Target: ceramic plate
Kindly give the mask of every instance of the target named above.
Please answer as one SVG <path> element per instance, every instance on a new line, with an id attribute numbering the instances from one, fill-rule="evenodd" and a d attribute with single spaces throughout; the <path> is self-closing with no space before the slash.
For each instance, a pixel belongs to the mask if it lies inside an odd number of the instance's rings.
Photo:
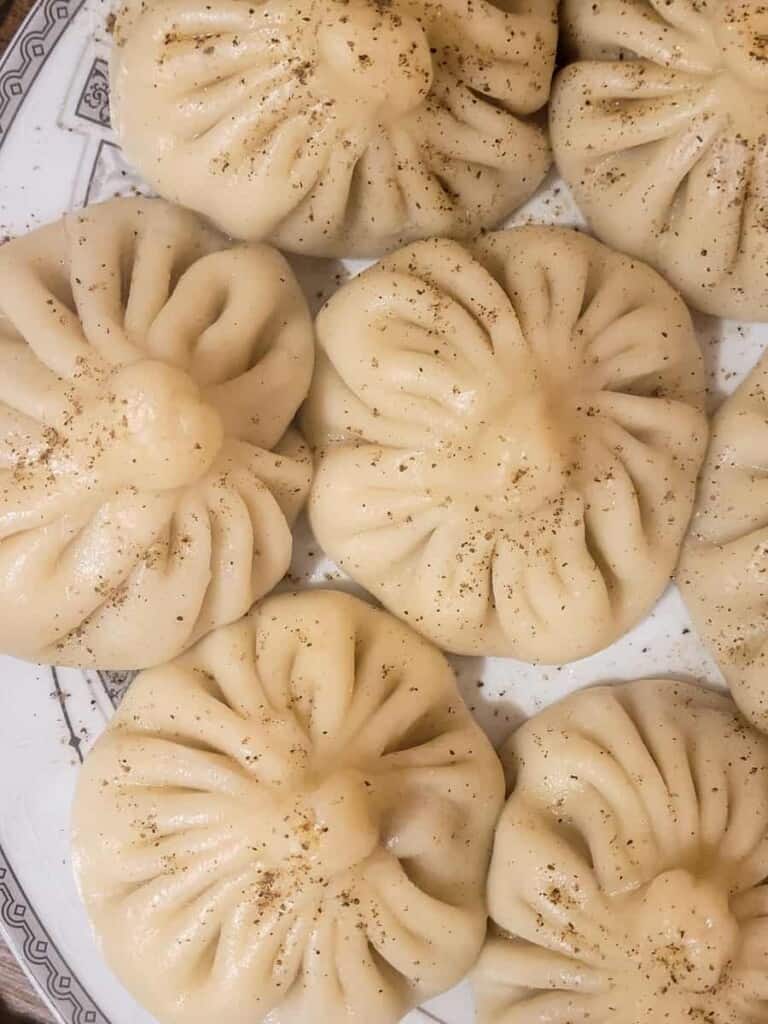
<path id="1" fill-rule="evenodd" d="M 0 657 L 0 929 L 57 1018 L 66 1024 L 151 1024 L 151 1017 L 133 1001 L 103 964 L 76 893 L 69 862 L 68 829 L 70 805 L 79 765 L 120 699 L 132 673 L 100 673 L 39 667 Z M 109 126 L 107 4 L 98 0 L 40 0 L 0 62 L 0 242 L 59 216 L 68 209 L 145 189 L 124 159 Z M 694 677 L 722 686 L 720 675 L 695 635 L 676 589 L 670 588 L 649 619 L 605 653 L 560 669 L 533 667 L 508 660 L 454 659 L 465 699 L 496 743 L 524 718 L 569 691 L 592 682 L 656 675 Z M 757 359 L 768 336 L 768 325 L 742 327 L 701 317 L 695 321 L 709 366 L 713 406 L 729 392 Z M 340 573 L 322 557 L 304 525 L 299 527 L 290 586 L 347 584 Z M 578 225 L 580 220 L 566 188 L 553 177 L 515 221 L 535 220 Z M 471 998 L 466 984 L 408 1016 L 406 1024 L 469 1024 L 474 1019 Z M 358 266 L 299 259 L 293 262 L 316 307 Z"/>

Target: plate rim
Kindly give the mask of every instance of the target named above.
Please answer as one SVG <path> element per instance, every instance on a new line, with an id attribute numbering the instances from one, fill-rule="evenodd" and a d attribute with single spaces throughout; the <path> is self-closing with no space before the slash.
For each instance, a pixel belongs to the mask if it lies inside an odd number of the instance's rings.
<path id="1" fill-rule="evenodd" d="M 109 1020 L 70 967 L 23 887 L 8 855 L 0 843 L 0 931 L 11 952 L 45 1005 L 60 1024 L 109 1024 Z M 29 92 L 67 29 L 87 0 L 36 0 L 0 58 L 0 149 L 4 144 Z"/>
<path id="2" fill-rule="evenodd" d="M 4 143 L 29 91 L 33 86 L 62 36 L 87 0 L 36 0 L 0 58 L 0 149 Z"/>

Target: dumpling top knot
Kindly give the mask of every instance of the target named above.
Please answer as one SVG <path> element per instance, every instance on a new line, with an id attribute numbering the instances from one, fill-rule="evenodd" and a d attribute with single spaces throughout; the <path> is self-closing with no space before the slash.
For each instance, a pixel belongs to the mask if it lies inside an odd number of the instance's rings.
<path id="1" fill-rule="evenodd" d="M 361 106 L 361 115 L 375 109 L 387 124 L 420 105 L 429 93 L 433 79 L 432 59 L 426 32 L 419 21 L 411 15 L 394 11 L 391 4 L 373 4 L 360 0 L 330 3 L 317 28 L 318 72 L 330 94 L 341 100 L 348 97 Z"/>
<path id="2" fill-rule="evenodd" d="M 205 401 L 199 388 L 186 372 L 154 360 L 142 360 L 99 375 L 98 384 L 91 379 L 91 386 L 76 389 L 85 406 L 80 414 L 71 416 L 57 436 L 58 443 L 66 449 L 73 468 L 98 467 L 101 475 L 111 477 L 115 485 L 166 490 L 193 484 L 205 474 L 218 454 L 224 439 L 222 420 L 215 408 Z"/>

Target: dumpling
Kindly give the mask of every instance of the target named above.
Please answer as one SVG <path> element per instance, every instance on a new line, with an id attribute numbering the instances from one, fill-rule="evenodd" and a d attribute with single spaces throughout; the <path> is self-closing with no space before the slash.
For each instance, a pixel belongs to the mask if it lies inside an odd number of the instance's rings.
<path id="1" fill-rule="evenodd" d="M 768 740 L 744 722 L 728 697 L 690 684 L 660 679 L 583 691 L 533 718 L 514 735 L 505 750 L 512 793 L 498 824 L 488 886 L 491 933 L 473 976 L 479 1024 L 751 1024 L 768 1019 Z"/>
<path id="2" fill-rule="evenodd" d="M 765 8 L 755 0 L 564 0 L 561 14 L 565 46 L 577 60 L 560 73 L 553 92 L 550 127 L 557 166 L 599 238 L 655 265 L 681 292 L 691 305 L 711 315 L 752 320 L 768 320 L 768 36 L 765 31 Z"/>
<path id="3" fill-rule="evenodd" d="M 309 452 L 290 422 L 308 389 L 314 358 L 313 329 L 304 298 L 284 258 L 265 246 L 233 246 L 191 214 L 162 202 L 127 199 L 91 207 L 0 248 L 0 651 L 29 660 L 116 669 L 144 667 L 166 660 L 215 627 L 238 619 L 285 575 L 293 549 L 290 527 L 307 496 L 311 474 Z"/>
<path id="4" fill-rule="evenodd" d="M 551 155 L 542 120 L 534 115 L 548 100 L 557 36 L 556 0 L 522 0 L 509 4 L 478 0 L 314 0 L 171 0 L 161 3 L 132 1 L 118 24 L 112 74 L 113 114 L 125 153 L 160 194 L 201 212 L 234 237 L 270 240 L 283 249 L 319 256 L 372 256 L 410 240 L 435 235 L 467 236 L 499 222 L 532 195 L 550 167 Z"/>
<path id="5" fill-rule="evenodd" d="M 82 893 L 110 965 L 161 1024 L 256 1024 L 267 1017 L 270 1024 L 395 1024 L 410 1007 L 458 982 L 477 958 L 486 930 L 484 890 L 493 829 L 503 801 L 503 774 L 497 756 L 462 702 L 444 656 L 397 620 L 347 594 L 316 590 L 270 598 L 241 621 L 215 632 L 175 662 L 139 675 L 106 733 L 86 759 L 75 802 L 73 824 L 74 862 Z"/>
<path id="6" fill-rule="evenodd" d="M 768 355 L 764 357 L 739 389 L 723 404 L 713 420 L 711 445 L 702 471 L 694 516 L 678 570 L 678 583 L 698 631 L 715 656 L 743 713 L 757 726 L 768 733 Z"/>
<path id="7" fill-rule="evenodd" d="M 328 554 L 394 612 L 447 650 L 561 664 L 604 648 L 643 617 L 667 586 L 691 512 L 696 478 L 707 440 L 702 360 L 684 304 L 656 273 L 571 230 L 534 227 L 487 235 L 467 248 L 450 241 L 421 242 L 402 250 L 343 287 L 318 316 L 318 366 L 304 414 L 305 431 L 318 456 L 309 512 L 315 535 Z"/>

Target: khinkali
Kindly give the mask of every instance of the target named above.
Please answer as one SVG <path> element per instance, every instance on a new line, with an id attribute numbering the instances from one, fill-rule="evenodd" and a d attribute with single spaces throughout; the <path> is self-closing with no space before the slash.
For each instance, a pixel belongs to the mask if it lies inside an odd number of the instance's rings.
<path id="1" fill-rule="evenodd" d="M 173 656 L 214 627 L 236 620 L 281 579 L 289 565 L 292 547 L 290 527 L 309 491 L 310 455 L 290 423 L 309 386 L 313 362 L 313 330 L 304 298 L 284 258 L 266 246 L 233 246 L 191 214 L 159 201 L 117 200 L 73 215 L 0 248 L 0 651 L 36 661 L 116 669 L 148 666 Z"/>
<path id="2" fill-rule="evenodd" d="M 577 61 L 561 72 L 553 93 L 550 126 L 557 165 L 599 238 L 655 265 L 693 306 L 713 315 L 754 320 L 768 320 L 768 38 L 765 6 L 755 0 L 564 0 L 562 11 L 564 42 Z"/>
<path id="3" fill-rule="evenodd" d="M 317 324 L 320 353 L 303 423 L 318 456 L 309 512 L 316 537 L 331 557 L 393 611 L 449 651 L 560 663 L 603 649 L 643 617 L 668 584 L 691 513 L 696 478 L 707 441 L 702 360 L 684 303 L 655 272 L 574 231 L 535 227 L 487 235 L 469 247 L 443 240 L 415 243 L 343 286 L 320 314 Z"/>
<path id="4" fill-rule="evenodd" d="M 768 355 L 764 357 L 735 394 L 725 401 L 713 420 L 711 446 L 701 474 L 699 493 L 690 532 L 683 549 L 677 579 L 697 629 L 710 647 L 729 684 L 735 700 L 744 714 L 760 728 L 768 733 Z"/>
<path id="5" fill-rule="evenodd" d="M 512 793 L 498 825 L 488 885 L 491 933 L 473 976 L 480 1024 L 755 1024 L 768 1018 L 768 740 L 748 725 L 727 697 L 692 685 L 662 679 L 583 691 L 532 719 L 514 735 L 505 750 Z"/>
<path id="6" fill-rule="evenodd" d="M 486 932 L 485 883 L 493 829 L 503 801 L 503 775 L 496 754 L 460 699 L 452 672 L 442 655 L 396 619 L 348 595 L 321 590 L 271 597 L 243 620 L 213 633 L 177 661 L 139 675 L 104 737 L 86 759 L 74 808 L 74 859 L 81 890 L 110 965 L 161 1024 L 256 1024 L 266 1018 L 270 1024 L 393 1024 L 416 1003 L 457 983 L 475 961 Z"/>
<path id="7" fill-rule="evenodd" d="M 535 114 L 548 100 L 557 37 L 556 0 L 523 0 L 497 5 L 486 0 L 277 0 L 175 0 L 142 4 L 134 0 L 118 22 L 112 74 L 113 115 L 125 152 L 159 193 L 203 213 L 235 237 L 271 240 L 282 248 L 312 255 L 371 256 L 415 238 L 437 235 L 467 236 L 500 221 L 533 194 L 552 162 L 544 125 Z"/>

